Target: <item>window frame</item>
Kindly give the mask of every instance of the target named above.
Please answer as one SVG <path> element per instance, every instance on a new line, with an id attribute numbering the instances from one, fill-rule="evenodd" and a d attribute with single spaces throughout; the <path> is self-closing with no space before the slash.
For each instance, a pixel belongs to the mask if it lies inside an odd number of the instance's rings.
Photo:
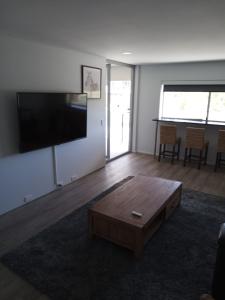
<path id="1" fill-rule="evenodd" d="M 160 119 L 169 120 L 173 121 L 174 120 L 184 120 L 209 123 L 214 123 L 223 124 L 225 123 L 225 119 L 224 117 L 224 121 L 210 120 L 209 119 L 210 108 L 211 100 L 211 94 L 214 92 L 224 92 L 225 94 L 225 81 L 175 81 L 171 81 L 167 82 L 161 82 L 160 99 L 159 109 L 159 113 L 158 115 Z M 189 119 L 185 118 L 163 117 L 163 113 L 164 93 L 165 91 L 169 91 L 192 92 L 199 91 L 206 92 L 208 93 L 207 110 L 206 114 L 205 119 L 202 120 L 193 118 Z M 166 90 L 165 88 L 166 85 Z M 184 90 L 181 89 L 183 88 Z M 191 89 L 193 88 L 194 90 Z"/>

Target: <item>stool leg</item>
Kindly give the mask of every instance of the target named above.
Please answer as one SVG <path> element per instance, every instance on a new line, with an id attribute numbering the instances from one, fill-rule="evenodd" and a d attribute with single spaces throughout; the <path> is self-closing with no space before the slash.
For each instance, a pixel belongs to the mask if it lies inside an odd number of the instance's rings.
<path id="1" fill-rule="evenodd" d="M 205 152 L 204 165 L 208 164 L 207 163 L 208 147 L 208 145 L 206 145 Z"/>
<path id="2" fill-rule="evenodd" d="M 178 145 L 177 158 L 178 161 L 180 157 L 180 142 L 179 140 Z"/>
<path id="3" fill-rule="evenodd" d="M 162 148 L 162 144 L 160 144 L 159 147 L 159 152 L 158 161 L 160 161 L 161 157 Z"/>
<path id="4" fill-rule="evenodd" d="M 185 150 L 184 161 L 183 166 L 187 166 L 186 165 L 187 154 L 188 148 L 185 148 Z"/>
<path id="5" fill-rule="evenodd" d="M 192 148 L 189 149 L 189 154 L 188 158 L 189 162 L 191 161 L 192 153 Z"/>
<path id="6" fill-rule="evenodd" d="M 218 166 L 220 169 L 221 163 L 221 155 L 222 157 L 221 152 L 219 152 L 218 162 Z"/>
<path id="7" fill-rule="evenodd" d="M 218 165 L 219 153 L 217 152 L 215 165 L 214 170 L 216 173 Z"/>
<path id="8" fill-rule="evenodd" d="M 163 158 L 165 158 L 166 144 L 164 144 L 163 147 Z"/>
<path id="9" fill-rule="evenodd" d="M 173 164 L 174 163 L 175 149 L 175 145 L 173 145 L 172 156 L 171 163 Z"/>
<path id="10" fill-rule="evenodd" d="M 198 169 L 200 169 L 202 160 L 202 150 L 200 150 L 199 160 Z"/>

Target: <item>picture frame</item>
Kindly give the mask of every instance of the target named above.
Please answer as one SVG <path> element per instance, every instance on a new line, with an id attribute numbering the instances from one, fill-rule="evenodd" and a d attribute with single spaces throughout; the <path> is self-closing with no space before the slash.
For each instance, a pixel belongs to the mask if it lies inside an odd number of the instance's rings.
<path id="1" fill-rule="evenodd" d="M 90 99 L 101 99 L 101 87 L 102 73 L 102 69 L 100 68 L 83 65 L 81 67 L 82 73 L 82 91 L 83 93 L 87 93 L 87 98 Z"/>

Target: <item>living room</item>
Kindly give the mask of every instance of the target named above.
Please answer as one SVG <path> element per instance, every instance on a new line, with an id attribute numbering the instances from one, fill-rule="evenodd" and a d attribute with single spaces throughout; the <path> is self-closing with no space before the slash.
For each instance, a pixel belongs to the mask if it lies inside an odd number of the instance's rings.
<path id="1" fill-rule="evenodd" d="M 181 21 L 181 16 L 186 17 L 192 16 L 195 21 L 203 20 L 208 22 L 207 28 L 212 30 L 204 38 L 204 50 L 199 34 L 203 27 L 193 34 L 193 23 L 187 35 L 191 38 L 188 43 L 176 41 L 175 46 L 163 35 L 166 43 L 151 54 L 151 46 L 137 57 L 137 53 L 125 55 L 120 51 L 133 51 L 131 40 L 133 35 L 125 29 L 130 25 L 137 38 L 139 34 L 138 25 L 143 26 L 140 20 L 136 23 L 129 21 L 142 16 L 150 19 L 148 10 L 143 11 L 149 4 L 143 3 L 143 10 L 135 11 L 136 5 L 132 1 L 130 9 L 125 1 L 112 7 L 111 17 L 102 17 L 102 21 L 110 32 L 117 20 L 116 15 L 121 9 L 122 19 L 127 15 L 130 19 L 124 24 L 120 19 L 118 23 L 124 31 L 123 36 L 127 34 L 128 42 L 115 47 L 112 54 L 110 37 L 104 41 L 100 39 L 103 24 L 99 24 L 98 32 L 92 32 L 86 22 L 94 22 L 96 11 L 104 15 L 108 9 L 100 0 L 97 9 L 84 10 L 84 3 L 77 4 L 82 11 L 77 10 L 75 15 L 86 15 L 85 19 L 74 28 L 75 36 L 71 39 L 71 27 L 64 21 L 72 19 L 74 6 L 70 3 L 56 3 L 54 10 L 49 0 L 45 7 L 33 2 L 23 1 L 23 5 L 18 3 L 10 4 L 4 3 L 1 11 L 0 62 L 1 67 L 0 98 L 0 179 L 1 200 L 0 207 L 0 254 L 6 254 L 30 238 L 48 227 L 128 176 L 147 175 L 182 181 L 185 188 L 224 197 L 225 193 L 223 168 L 214 174 L 213 167 L 215 161 L 217 136 L 215 128 L 207 128 L 207 137 L 209 141 L 208 165 L 198 170 L 195 165 L 184 168 L 181 163 L 175 162 L 173 166 L 167 161 L 159 162 L 153 158 L 155 139 L 155 122 L 151 120 L 159 116 L 161 88 L 163 84 L 173 83 L 200 84 L 224 84 L 225 56 L 225 38 L 220 30 L 225 9 L 223 3 L 216 7 L 210 3 L 192 3 L 196 10 L 185 12 L 185 2 L 180 7 L 181 11 L 175 11 L 176 21 Z M 84 65 L 102 69 L 101 99 L 91 99 L 87 101 L 87 138 L 57 145 L 54 149 L 50 147 L 19 154 L 18 147 L 19 141 L 16 104 L 16 92 L 68 92 L 81 93 L 82 78 L 80 69 Z M 135 65 L 132 143 L 129 154 L 106 164 L 105 156 L 106 128 L 106 97 L 105 92 L 107 59 Z M 36 289 L 2 265 L 0 277 L 3 285 L 0 295 L 4 299 L 46 299 Z M 158 25 L 156 16 L 172 17 L 170 8 L 163 9 L 152 1 L 155 12 L 150 15 Z M 93 291 L 93 295 L 71 295 L 71 299 L 97 299 Z M 139 298 L 136 289 L 133 294 L 127 294 L 128 299 L 149 299 L 141 294 Z M 165 31 L 164 27 L 152 32 L 152 41 L 157 41 L 156 34 Z M 169 23 L 175 32 L 167 32 L 174 38 L 177 34 L 174 23 L 170 19 Z M 113 295 L 100 295 L 105 299 L 115 299 L 119 294 Z M 181 125 L 179 132 L 184 141 L 185 126 Z M 87 30 L 86 41 L 79 31 Z M 212 20 L 206 17 L 215 10 Z M 181 52 L 170 52 L 176 46 Z M 186 26 L 180 32 L 185 35 Z M 85 50 L 85 44 L 93 47 Z M 121 256 L 126 258 L 127 252 L 123 252 Z M 183 157 L 184 149 L 182 145 L 181 152 Z M 152 56 L 147 58 L 148 50 Z M 105 51 L 103 56 L 100 47 Z M 199 291 L 199 295 L 207 291 Z M 156 56 L 157 52 L 163 57 Z M 176 0 L 173 5 L 178 5 Z"/>

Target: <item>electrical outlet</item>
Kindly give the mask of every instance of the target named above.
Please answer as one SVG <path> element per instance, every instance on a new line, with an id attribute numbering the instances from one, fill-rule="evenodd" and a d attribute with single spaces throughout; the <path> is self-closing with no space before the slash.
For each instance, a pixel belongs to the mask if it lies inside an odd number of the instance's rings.
<path id="1" fill-rule="evenodd" d="M 25 198 L 23 199 L 24 203 L 26 203 L 32 200 L 33 199 L 33 195 L 31 194 L 29 194 L 23 197 Z"/>
<path id="2" fill-rule="evenodd" d="M 71 182 L 76 180 L 78 178 L 77 175 L 73 175 L 72 177 L 71 175 Z"/>

